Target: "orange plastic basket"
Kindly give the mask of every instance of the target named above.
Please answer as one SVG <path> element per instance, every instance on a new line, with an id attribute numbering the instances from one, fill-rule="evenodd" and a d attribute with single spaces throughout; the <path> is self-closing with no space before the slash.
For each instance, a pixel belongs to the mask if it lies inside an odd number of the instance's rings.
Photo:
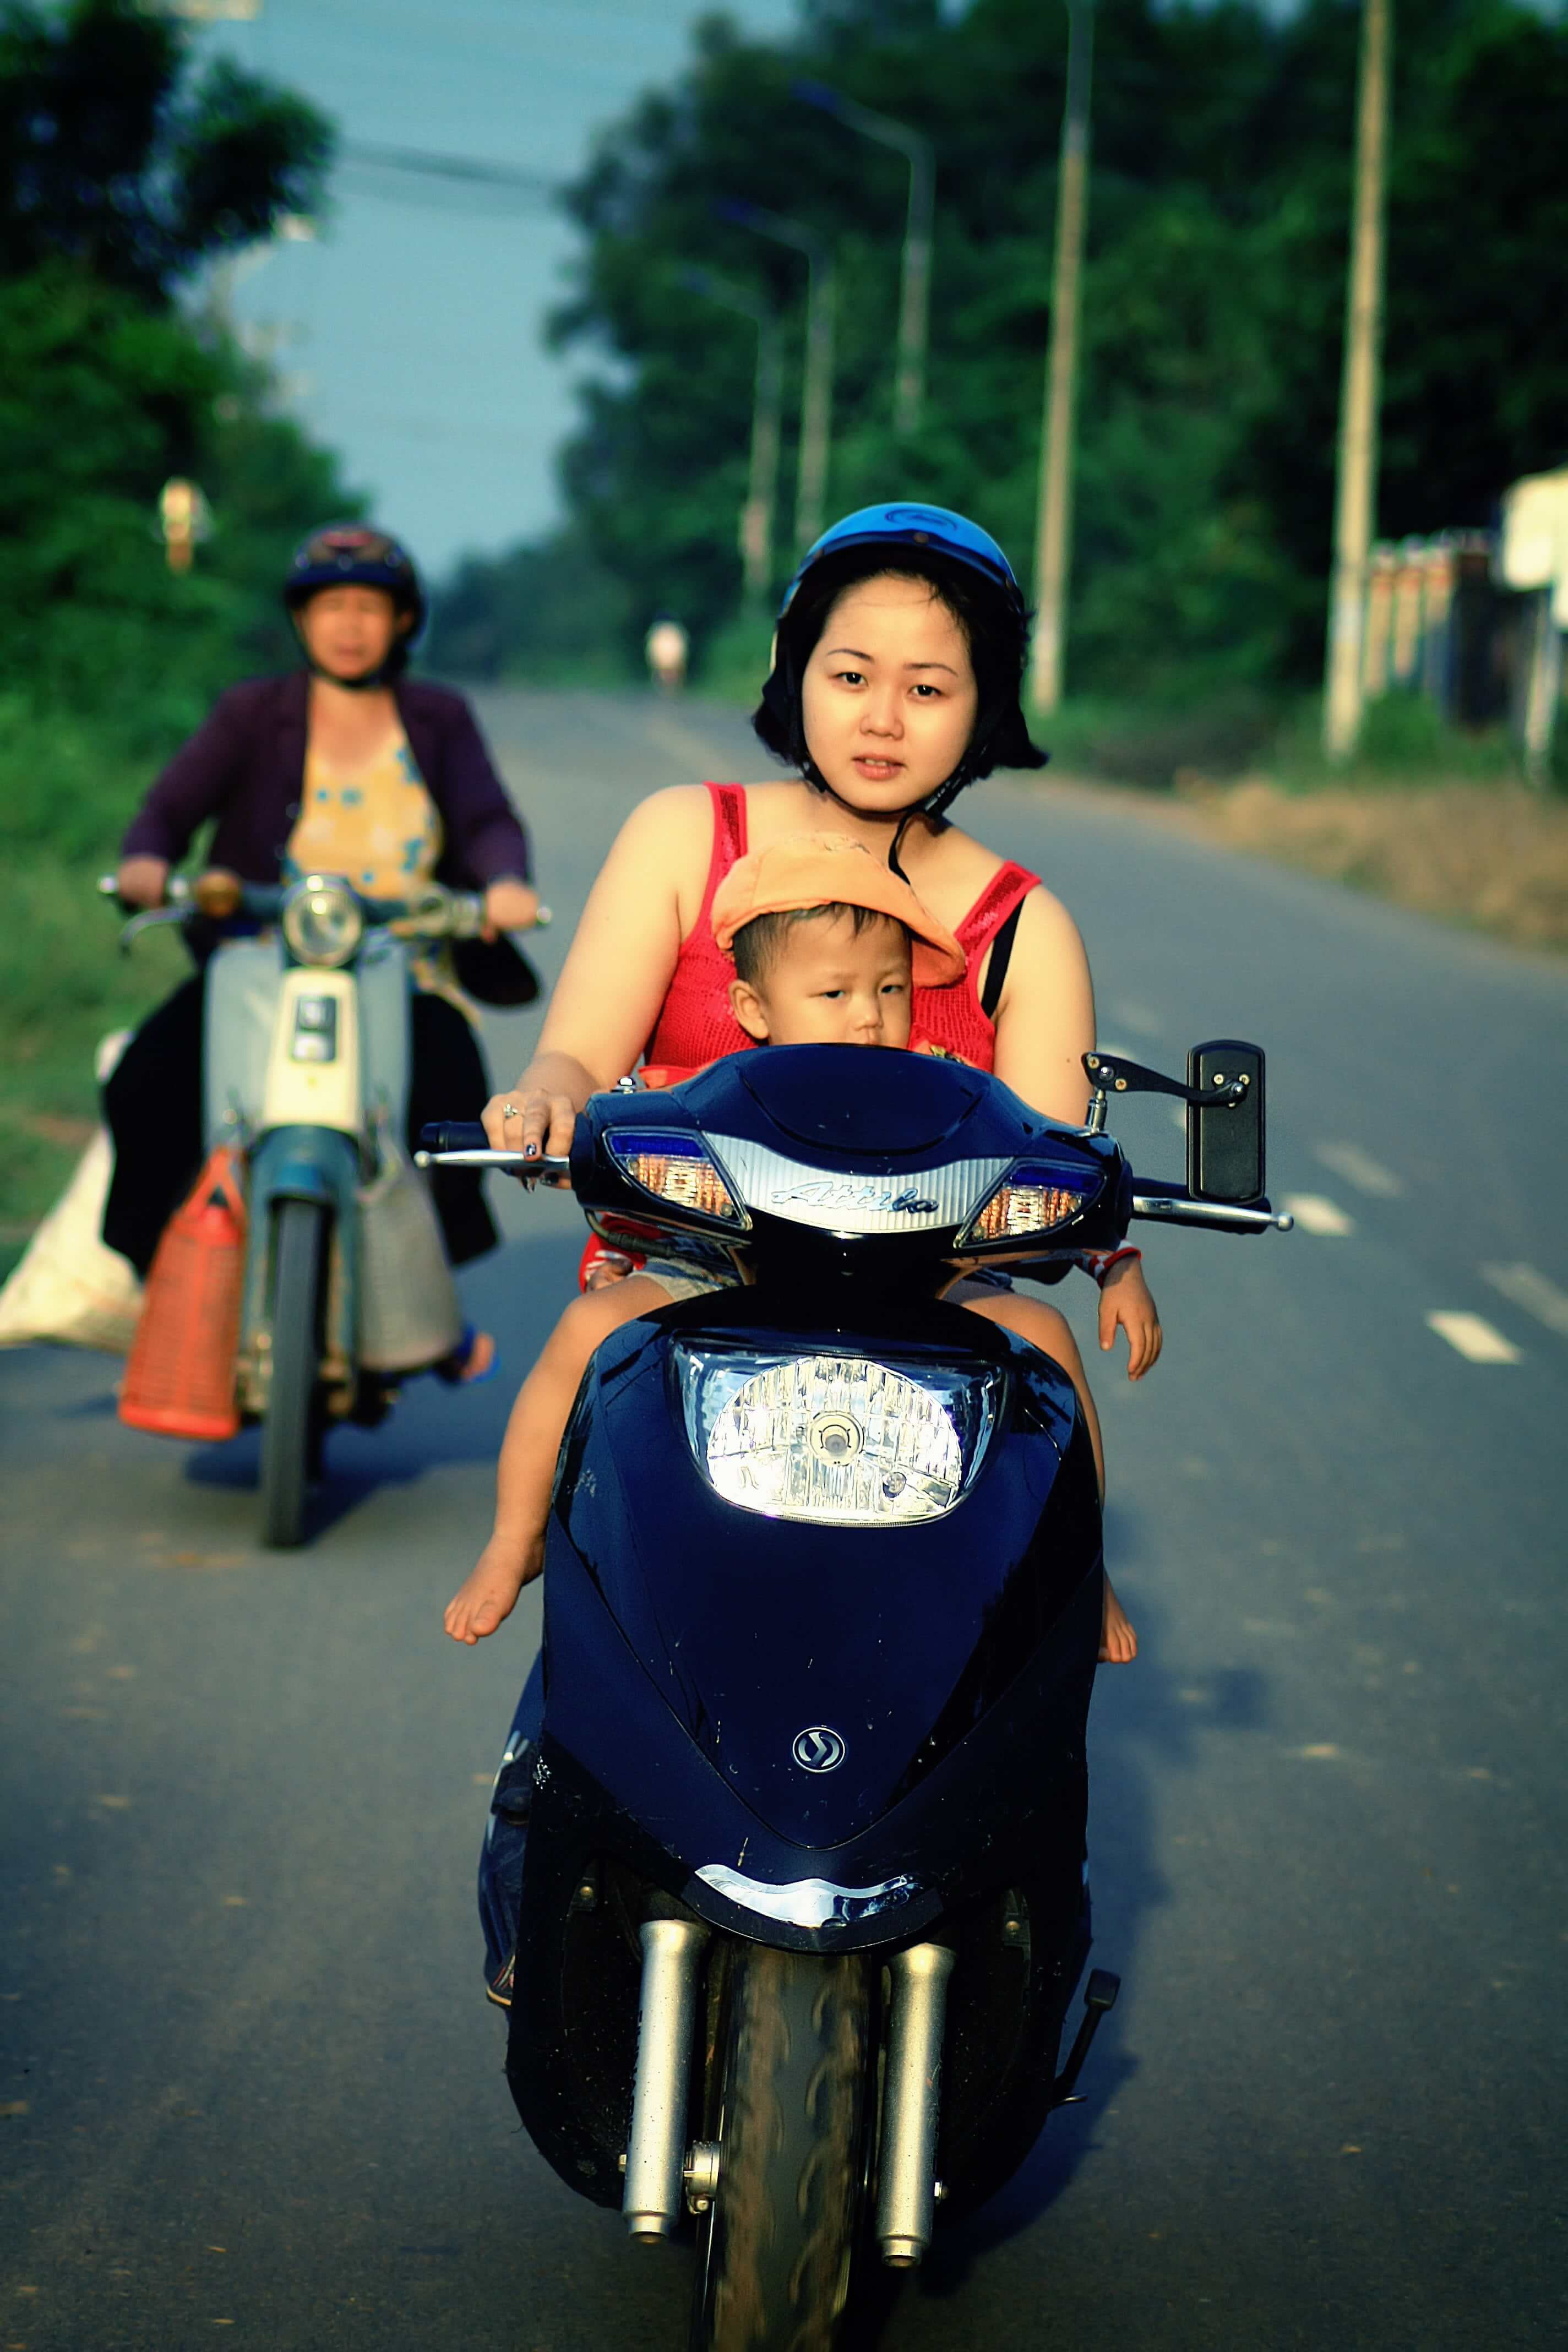
<path id="1" fill-rule="evenodd" d="M 240 1427 L 234 1384 L 245 1265 L 246 1217 L 240 1162 L 232 1149 L 219 1148 L 210 1156 L 192 1193 L 172 1219 L 159 1245 L 147 1283 L 146 1297 L 119 1396 L 119 1418 L 132 1427 L 189 1439 L 226 1439 Z"/>

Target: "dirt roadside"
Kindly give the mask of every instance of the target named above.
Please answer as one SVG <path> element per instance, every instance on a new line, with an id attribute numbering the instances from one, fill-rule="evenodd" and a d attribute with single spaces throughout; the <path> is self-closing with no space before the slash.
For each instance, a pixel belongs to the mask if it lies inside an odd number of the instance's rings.
<path id="1" fill-rule="evenodd" d="M 1438 784 L 1373 792 L 1330 787 L 1293 794 L 1264 777 L 1245 778 L 1228 785 L 1184 777 L 1170 796 L 1065 777 L 1046 788 L 1091 795 L 1101 806 L 1111 796 L 1131 815 L 1309 870 L 1416 910 L 1489 933 L 1521 946 L 1568 953 L 1568 798 L 1523 789 Z"/>

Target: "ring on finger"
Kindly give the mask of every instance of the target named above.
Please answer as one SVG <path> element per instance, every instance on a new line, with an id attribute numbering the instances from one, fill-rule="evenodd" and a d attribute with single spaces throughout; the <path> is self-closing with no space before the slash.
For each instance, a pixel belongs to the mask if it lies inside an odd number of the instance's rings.
<path id="1" fill-rule="evenodd" d="M 504 1120 L 518 1118 L 520 1114 L 517 1105 L 512 1102 L 509 1101 L 502 1105 L 502 1115 Z"/>

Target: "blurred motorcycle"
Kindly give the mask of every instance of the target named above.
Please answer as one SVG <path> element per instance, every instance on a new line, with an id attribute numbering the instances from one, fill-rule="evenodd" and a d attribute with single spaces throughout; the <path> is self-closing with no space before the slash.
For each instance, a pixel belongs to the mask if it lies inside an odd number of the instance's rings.
<path id="1" fill-rule="evenodd" d="M 244 1172 L 244 1261 L 232 1389 L 234 1421 L 261 1424 L 261 1535 L 268 1547 L 290 1548 L 301 1541 L 305 1496 L 330 1428 L 346 1419 L 372 1426 L 384 1416 L 404 1376 L 448 1363 L 463 1339 L 463 1318 L 426 1183 L 414 1170 L 404 1142 L 409 1076 L 411 956 L 428 942 L 477 939 L 486 925 L 483 896 L 429 886 L 409 899 L 368 898 L 340 876 L 314 873 L 289 883 L 261 886 L 219 871 L 169 883 L 166 907 L 133 917 L 121 936 L 126 946 L 153 925 L 204 923 L 220 938 L 205 968 L 204 1132 L 208 1154 L 228 1146 Z M 179 1427 L 148 1413 L 139 1425 Z"/>

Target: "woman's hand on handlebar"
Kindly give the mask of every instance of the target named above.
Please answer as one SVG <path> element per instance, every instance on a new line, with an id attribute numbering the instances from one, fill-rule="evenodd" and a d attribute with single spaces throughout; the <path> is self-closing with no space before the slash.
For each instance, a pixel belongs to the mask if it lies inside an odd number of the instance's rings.
<path id="1" fill-rule="evenodd" d="M 170 867 L 167 860 L 148 854 L 122 858 L 116 871 L 116 887 L 119 898 L 125 906 L 149 910 L 159 908 L 163 903 Z"/>
<path id="2" fill-rule="evenodd" d="M 539 894 L 531 885 L 514 877 L 501 877 L 489 884 L 484 893 L 485 922 L 482 937 L 491 941 L 500 933 L 531 929 L 536 922 L 540 907 Z"/>
<path id="3" fill-rule="evenodd" d="M 523 1153 L 530 1158 L 542 1154 L 563 1158 L 569 1155 L 578 1109 L 571 1096 L 536 1087 L 520 1087 L 492 1097 L 484 1109 L 483 1124 L 492 1149 Z"/>
<path id="4" fill-rule="evenodd" d="M 539 1052 L 511 1089 L 491 1097 L 483 1113 L 483 1123 L 492 1149 L 564 1159 L 570 1155 L 577 1115 L 602 1082 L 573 1055 L 557 1049 Z"/>

